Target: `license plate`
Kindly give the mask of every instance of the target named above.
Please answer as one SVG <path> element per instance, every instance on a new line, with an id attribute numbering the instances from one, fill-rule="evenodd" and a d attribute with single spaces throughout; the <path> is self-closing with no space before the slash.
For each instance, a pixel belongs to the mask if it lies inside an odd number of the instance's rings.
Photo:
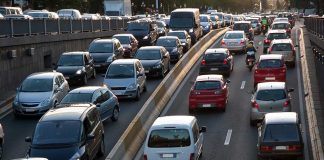
<path id="1" fill-rule="evenodd" d="M 265 80 L 275 80 L 275 77 L 265 77 Z"/>
<path id="2" fill-rule="evenodd" d="M 174 158 L 174 154 L 162 154 L 162 158 Z"/>
<path id="3" fill-rule="evenodd" d="M 68 78 L 70 77 L 65 77 L 66 80 L 70 79 Z"/>
<path id="4" fill-rule="evenodd" d="M 230 42 L 229 45 L 233 46 L 237 44 L 236 42 Z"/>
<path id="5" fill-rule="evenodd" d="M 287 150 L 287 146 L 276 146 L 275 149 L 278 150 Z"/>
<path id="6" fill-rule="evenodd" d="M 211 104 L 203 104 L 203 107 L 211 107 Z"/>
<path id="7" fill-rule="evenodd" d="M 123 95 L 124 93 L 124 91 L 114 91 L 112 92 L 116 95 Z"/>
<path id="8" fill-rule="evenodd" d="M 220 69 L 216 68 L 211 68 L 211 71 L 218 71 Z"/>
<path id="9" fill-rule="evenodd" d="M 145 73 L 149 73 L 149 71 L 147 70 L 145 70 Z"/>
<path id="10" fill-rule="evenodd" d="M 34 109 L 30 109 L 28 108 L 24 111 L 29 112 L 34 112 L 36 110 Z"/>

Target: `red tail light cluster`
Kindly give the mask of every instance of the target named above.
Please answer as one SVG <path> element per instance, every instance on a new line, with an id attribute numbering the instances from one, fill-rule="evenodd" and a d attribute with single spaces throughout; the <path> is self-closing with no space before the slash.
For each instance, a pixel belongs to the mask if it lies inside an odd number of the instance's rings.
<path id="1" fill-rule="evenodd" d="M 273 147 L 271 146 L 261 146 L 260 149 L 262 152 L 271 152 L 273 149 Z"/>
<path id="2" fill-rule="evenodd" d="M 226 45 L 224 40 L 222 40 L 221 43 L 221 45 Z"/>
<path id="3" fill-rule="evenodd" d="M 266 39 L 265 38 L 264 43 L 266 43 L 267 44 L 271 42 L 270 40 Z"/>
<path id="4" fill-rule="evenodd" d="M 251 107 L 254 108 L 259 109 L 259 106 L 256 101 L 252 101 L 251 103 Z"/>
<path id="5" fill-rule="evenodd" d="M 244 45 L 245 43 L 244 39 L 243 41 L 242 39 L 240 42 L 241 45 Z"/>
<path id="6" fill-rule="evenodd" d="M 146 160 L 147 160 L 147 156 L 148 155 L 144 154 L 143 159 Z"/>
<path id="7" fill-rule="evenodd" d="M 228 64 L 228 60 L 226 59 L 224 59 L 223 64 L 227 65 Z"/>
<path id="8" fill-rule="evenodd" d="M 283 106 L 285 107 L 289 107 L 290 101 L 288 100 L 284 102 Z"/>
<path id="9" fill-rule="evenodd" d="M 206 62 L 204 58 L 201 62 L 201 65 L 206 65 Z"/>
<path id="10" fill-rule="evenodd" d="M 299 151 L 303 148 L 302 147 L 301 145 L 291 145 L 289 146 L 288 147 L 288 151 Z"/>
<path id="11" fill-rule="evenodd" d="M 284 68 L 280 70 L 281 73 L 285 73 L 286 72 L 286 68 Z"/>

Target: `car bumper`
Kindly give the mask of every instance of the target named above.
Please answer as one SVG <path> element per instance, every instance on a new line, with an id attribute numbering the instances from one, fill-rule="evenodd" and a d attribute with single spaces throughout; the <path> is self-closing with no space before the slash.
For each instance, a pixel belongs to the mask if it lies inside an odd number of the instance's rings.
<path id="1" fill-rule="evenodd" d="M 115 95 L 120 99 L 135 98 L 137 94 L 137 90 L 112 90 L 113 94 Z"/>
<path id="2" fill-rule="evenodd" d="M 199 75 L 200 73 L 200 75 L 203 74 L 224 74 L 229 73 L 231 68 L 229 67 L 231 66 L 216 66 L 218 67 L 214 66 L 216 67 L 200 67 Z"/>
<path id="3" fill-rule="evenodd" d="M 49 109 L 53 107 L 54 106 L 48 105 L 50 106 L 33 107 L 24 107 L 20 105 L 19 106 L 15 106 L 14 103 L 12 106 L 14 114 L 18 115 L 27 116 L 40 116 L 46 113 Z"/>
<path id="4" fill-rule="evenodd" d="M 162 68 L 155 68 L 157 69 L 153 69 L 145 70 L 145 75 L 149 77 L 156 77 L 161 76 L 162 70 Z"/>
<path id="5" fill-rule="evenodd" d="M 303 152 L 288 152 L 272 153 L 274 152 L 268 153 L 260 153 L 259 151 L 258 156 L 259 158 L 263 158 L 267 159 L 271 158 L 278 159 L 287 159 L 294 158 L 303 157 Z"/>
<path id="6" fill-rule="evenodd" d="M 100 70 L 106 70 L 110 64 L 110 62 L 107 62 L 103 63 L 95 63 L 94 65 L 95 69 Z"/>
<path id="7" fill-rule="evenodd" d="M 250 119 L 253 121 L 261 121 L 263 120 L 266 113 L 271 113 L 269 112 L 259 112 L 257 109 L 253 108 L 252 108 L 250 112 Z M 287 112 L 291 111 L 291 107 L 284 107 L 284 109 L 280 111 L 274 111 L 277 112 Z"/>
<path id="8" fill-rule="evenodd" d="M 278 77 L 273 76 L 270 76 L 266 77 L 254 77 L 254 84 L 265 82 L 286 82 L 286 77 L 282 77 L 276 76 Z"/>
<path id="9" fill-rule="evenodd" d="M 84 78 L 84 74 L 79 74 L 81 75 L 64 75 L 65 79 L 70 83 L 74 83 L 83 82 Z"/>
<path id="10" fill-rule="evenodd" d="M 246 47 L 247 46 L 229 46 L 225 45 L 227 46 L 223 45 L 221 46 L 224 48 L 226 48 L 230 51 L 245 51 Z"/>
<path id="11" fill-rule="evenodd" d="M 189 108 L 190 110 L 194 110 L 204 108 L 217 108 L 224 109 L 226 106 L 226 98 L 214 98 L 213 100 L 209 100 L 195 99 L 189 99 Z"/>

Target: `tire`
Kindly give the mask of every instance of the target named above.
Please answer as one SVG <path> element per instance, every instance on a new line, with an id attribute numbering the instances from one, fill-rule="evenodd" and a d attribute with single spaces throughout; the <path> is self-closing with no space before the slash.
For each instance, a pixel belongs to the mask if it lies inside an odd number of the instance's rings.
<path id="1" fill-rule="evenodd" d="M 92 78 L 95 79 L 96 79 L 96 70 L 94 68 Z"/>
<path id="2" fill-rule="evenodd" d="M 82 84 L 85 85 L 87 85 L 87 80 L 88 80 L 86 75 L 84 75 Z"/>
<path id="3" fill-rule="evenodd" d="M 139 101 L 140 99 L 140 89 L 138 88 L 136 92 L 135 101 Z"/>
<path id="4" fill-rule="evenodd" d="M 145 82 L 143 89 L 143 92 L 146 92 L 147 90 L 147 86 Z"/>
<path id="5" fill-rule="evenodd" d="M 102 141 L 101 139 L 100 147 L 98 151 L 97 156 L 101 157 L 102 156 L 105 154 L 105 149 L 104 136 L 102 136 Z"/>
<path id="6" fill-rule="evenodd" d="M 111 120 L 115 122 L 116 121 L 118 120 L 119 114 L 119 110 L 117 106 L 115 108 L 114 106 L 112 117 L 111 115 Z"/>

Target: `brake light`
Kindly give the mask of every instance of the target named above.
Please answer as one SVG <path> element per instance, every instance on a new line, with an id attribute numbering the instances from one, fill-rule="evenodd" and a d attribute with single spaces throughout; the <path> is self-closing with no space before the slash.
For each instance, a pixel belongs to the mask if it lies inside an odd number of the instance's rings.
<path id="1" fill-rule="evenodd" d="M 280 70 L 282 72 L 280 73 L 285 73 L 286 72 L 286 68 L 284 68 Z"/>
<path id="2" fill-rule="evenodd" d="M 224 59 L 223 64 L 227 65 L 228 64 L 228 60 L 226 59 Z"/>
<path id="3" fill-rule="evenodd" d="M 290 103 L 290 101 L 288 100 L 286 101 L 285 101 L 283 105 L 284 107 L 288 107 Z"/>
<path id="4" fill-rule="evenodd" d="M 258 69 L 255 69 L 255 74 L 258 74 L 259 73 Z"/>
<path id="5" fill-rule="evenodd" d="M 288 145 L 288 150 L 291 151 L 298 151 L 302 149 L 301 145 L 290 145 L 289 147 Z"/>
<path id="6" fill-rule="evenodd" d="M 267 44 L 271 42 L 270 40 L 266 39 L 265 38 L 264 43 L 266 43 Z"/>
<path id="7" fill-rule="evenodd" d="M 252 32 L 254 30 L 251 28 L 250 27 L 249 32 Z"/>
<path id="8" fill-rule="evenodd" d="M 272 47 L 269 48 L 269 53 L 272 52 Z"/>
<path id="9" fill-rule="evenodd" d="M 224 40 L 222 40 L 221 43 L 221 45 L 226 45 Z"/>
<path id="10" fill-rule="evenodd" d="M 206 61 L 204 59 L 201 61 L 201 65 L 206 65 Z"/>
<path id="11" fill-rule="evenodd" d="M 271 146 L 261 146 L 260 149 L 262 152 L 271 152 L 273 147 Z"/>
<path id="12" fill-rule="evenodd" d="M 190 160 L 195 160 L 195 155 L 196 154 L 192 153 L 190 155 Z"/>
<path id="13" fill-rule="evenodd" d="M 259 106 L 256 101 L 252 101 L 251 103 L 251 107 L 257 109 L 259 109 Z"/>
<path id="14" fill-rule="evenodd" d="M 145 153 L 143 157 L 145 159 L 143 160 L 147 160 L 147 155 Z"/>

